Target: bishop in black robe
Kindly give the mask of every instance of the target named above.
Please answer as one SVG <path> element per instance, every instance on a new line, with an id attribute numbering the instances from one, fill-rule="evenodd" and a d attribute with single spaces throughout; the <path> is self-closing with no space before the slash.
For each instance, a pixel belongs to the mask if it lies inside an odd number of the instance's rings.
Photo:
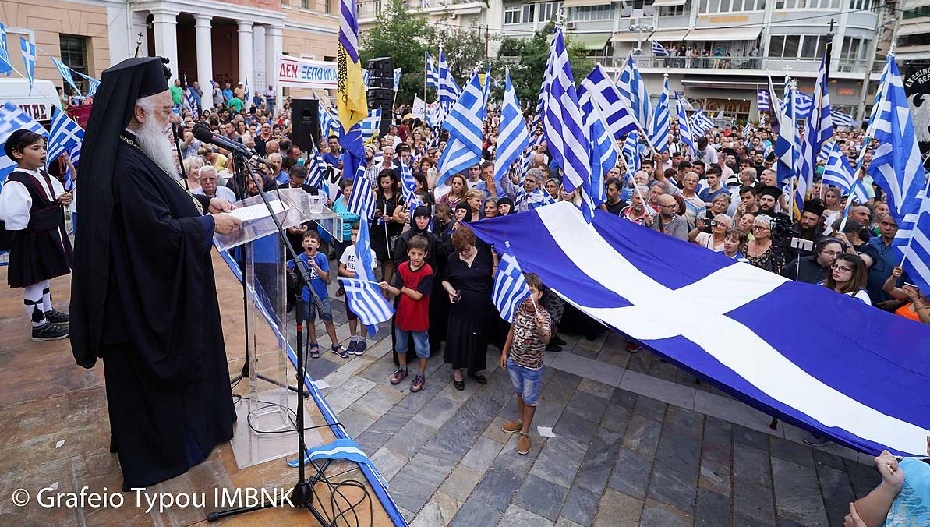
<path id="1" fill-rule="evenodd" d="M 136 100 L 168 89 L 161 60 L 156 59 L 129 59 L 105 72 L 96 98 L 105 104 L 92 109 L 81 167 L 82 199 L 78 203 L 81 219 L 75 240 L 71 335 L 73 353 L 78 364 L 90 369 L 99 357 L 103 359 L 112 441 L 124 475 L 123 490 L 150 486 L 183 473 L 206 458 L 214 447 L 231 439 L 235 417 L 210 252 L 214 227 L 219 228 L 219 217 L 204 213 L 211 203 L 209 198 L 190 195 L 141 149 L 134 134 L 127 129 Z"/>

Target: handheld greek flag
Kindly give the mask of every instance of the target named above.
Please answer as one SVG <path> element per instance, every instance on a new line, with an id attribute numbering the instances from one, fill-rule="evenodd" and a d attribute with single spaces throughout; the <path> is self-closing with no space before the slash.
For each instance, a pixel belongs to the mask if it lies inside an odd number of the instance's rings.
<path id="1" fill-rule="evenodd" d="M 13 132 L 19 129 L 26 129 L 32 132 L 47 136 L 48 134 L 42 125 L 15 105 L 11 103 L 7 102 L 0 109 L 0 186 L 5 181 L 10 172 L 17 166 L 15 162 L 4 154 L 2 148 L 9 137 Z"/>
<path id="2" fill-rule="evenodd" d="M 653 119 L 651 127 L 651 141 L 658 152 L 667 152 L 669 148 L 670 124 L 669 87 L 668 75 L 665 73 L 663 90 L 653 114 Z"/>
<path id="3" fill-rule="evenodd" d="M 319 188 L 328 174 L 329 167 L 318 150 L 316 154 L 310 159 L 310 163 L 308 167 L 308 175 L 307 184 Z"/>
<path id="4" fill-rule="evenodd" d="M 681 140 L 689 149 L 692 159 L 695 159 L 697 151 L 683 103 L 681 98 L 676 96 L 677 117 L 679 136 Z"/>
<path id="5" fill-rule="evenodd" d="M 694 112 L 691 117 L 691 123 L 694 133 L 700 136 L 704 136 L 715 127 L 715 122 L 700 109 Z"/>
<path id="6" fill-rule="evenodd" d="M 648 92 L 645 83 L 642 78 L 631 53 L 628 57 L 626 64 L 620 74 L 617 84 L 618 90 L 642 128 L 647 131 L 651 123 L 652 108 Z"/>
<path id="7" fill-rule="evenodd" d="M 63 111 L 55 108 L 48 144 L 46 159 L 46 168 L 63 153 L 68 153 L 73 165 L 77 166 L 80 160 L 80 151 L 85 131 Z M 64 185 L 65 191 L 73 189 L 72 173 L 68 172 L 65 177 Z"/>
<path id="8" fill-rule="evenodd" d="M 620 156 L 615 141 L 608 131 L 606 122 L 600 109 L 594 101 L 591 92 L 585 89 L 583 84 L 579 89 L 579 103 L 584 117 L 585 133 L 589 139 L 589 149 L 591 162 L 589 179 L 585 181 L 582 187 L 582 211 L 586 220 L 593 219 L 595 209 L 606 200 L 604 180 L 608 171 L 617 166 Z"/>
<path id="9" fill-rule="evenodd" d="M 381 108 L 374 108 L 369 111 L 368 117 L 358 124 L 361 134 L 361 140 L 364 142 L 368 142 L 380 131 L 381 113 Z"/>
<path id="10" fill-rule="evenodd" d="M 506 243 L 507 249 L 502 253 L 494 280 L 494 284 L 492 296 L 495 305 L 502 319 L 512 324 L 515 311 L 519 306 L 530 294 L 530 290 L 526 283 L 523 273 L 517 261 L 509 250 L 509 243 Z"/>
<path id="11" fill-rule="evenodd" d="M 520 108 L 515 89 L 513 88 L 508 67 L 506 74 L 504 96 L 500 119 L 500 131 L 498 139 L 499 148 L 496 155 L 494 173 L 495 180 L 499 182 L 505 175 L 516 160 L 522 155 L 529 145 L 529 134 Z"/>
<path id="12" fill-rule="evenodd" d="M 393 91 L 395 92 L 399 91 L 400 83 L 402 76 L 402 68 L 395 68 L 393 71 Z"/>
<path id="13" fill-rule="evenodd" d="M 670 56 L 668 52 L 660 43 L 655 41 L 651 41 L 651 45 L 653 56 L 664 57 Z"/>
<path id="14" fill-rule="evenodd" d="M 72 87 L 75 93 L 81 93 L 74 80 L 71 69 L 55 57 L 51 57 L 52 61 L 56 68 L 59 72 L 62 78 L 66 83 Z"/>
<path id="15" fill-rule="evenodd" d="M 355 174 L 353 188 L 348 200 L 347 207 L 349 211 L 364 217 L 373 217 L 376 206 L 376 202 L 371 180 L 366 176 L 364 166 L 360 166 Z"/>
<path id="16" fill-rule="evenodd" d="M 757 89 L 757 104 L 759 112 L 766 112 L 771 111 L 770 96 L 769 91 L 765 89 Z"/>
<path id="17" fill-rule="evenodd" d="M 336 116 L 334 116 L 330 109 L 322 109 L 319 113 L 320 121 L 321 134 L 324 140 L 332 136 L 338 137 L 340 132 L 341 127 Z"/>
<path id="18" fill-rule="evenodd" d="M 798 121 L 809 118 L 811 112 L 814 105 L 813 97 L 794 89 L 794 104 L 795 120 Z M 785 94 L 782 103 L 783 106 L 787 106 L 789 101 L 788 94 L 788 90 L 786 85 Z"/>
<path id="19" fill-rule="evenodd" d="M 545 114 L 543 120 L 543 126 L 549 151 L 556 164 L 560 166 L 563 172 L 563 186 L 569 193 L 590 179 L 589 139 L 585 134 L 583 118 L 579 105 L 563 33 L 561 27 L 556 27 L 550 48 L 547 68 L 552 71 L 551 79 L 546 91 Z"/>
<path id="20" fill-rule="evenodd" d="M 447 63 L 444 51 L 440 49 L 438 69 L 439 80 L 438 99 L 442 107 L 447 113 L 458 98 L 461 92 L 452 75 Z"/>
<path id="21" fill-rule="evenodd" d="M 794 203 L 799 209 L 803 208 L 803 201 L 808 189 L 812 186 L 818 158 L 820 154 L 824 143 L 832 138 L 834 133 L 829 98 L 829 69 L 831 44 L 827 44 L 821 63 L 815 87 L 811 117 L 806 120 L 805 133 L 802 146 L 800 170 Z"/>
<path id="22" fill-rule="evenodd" d="M 639 134 L 636 132 L 630 132 L 624 141 L 623 149 L 622 151 L 628 171 L 634 173 L 641 169 L 641 157 L 639 151 Z"/>
<path id="23" fill-rule="evenodd" d="M 425 53 L 425 65 L 427 73 L 426 83 L 427 87 L 432 87 L 438 90 L 440 86 L 438 67 L 434 64 L 428 50 Z"/>
<path id="24" fill-rule="evenodd" d="M 7 43 L 7 36 L 5 26 L 0 22 L 0 74 L 8 74 L 13 71 L 13 69 L 10 61 Z"/>
<path id="25" fill-rule="evenodd" d="M 356 255 L 355 278 L 339 278 L 340 283 L 345 287 L 348 307 L 356 314 L 368 330 L 369 337 L 373 337 L 377 331 L 377 324 L 389 320 L 394 312 L 393 306 L 383 295 L 374 280 L 367 215 L 360 214 L 359 232 L 355 246 Z M 368 179 L 360 176 L 356 181 Z"/>
<path id="26" fill-rule="evenodd" d="M 609 132 L 615 140 L 620 140 L 628 134 L 638 130 L 637 125 L 626 100 L 621 95 L 615 84 L 609 78 L 599 63 L 586 78 L 580 84 L 579 91 L 584 90 L 588 92 L 594 102 L 600 109 L 606 121 Z"/>
<path id="27" fill-rule="evenodd" d="M 450 138 L 440 157 L 438 164 L 438 175 L 437 185 L 444 183 L 449 177 L 470 167 L 480 163 L 483 144 L 483 122 L 487 115 L 485 100 L 485 91 L 480 81 L 478 73 L 476 71 L 462 94 L 443 122 L 442 127 L 450 133 Z"/>
<path id="28" fill-rule="evenodd" d="M 822 146 L 828 155 L 828 158 L 822 178 L 824 183 L 839 188 L 844 195 L 852 193 L 857 203 L 863 203 L 867 202 L 869 198 L 865 193 L 863 184 L 854 174 L 847 160 L 845 155 L 843 155 L 835 141 L 829 141 Z"/>
<path id="29" fill-rule="evenodd" d="M 24 73 L 29 85 L 29 92 L 31 93 L 34 81 L 36 58 L 36 46 L 28 40 L 20 36 L 20 41 L 24 64 Z"/>
<path id="30" fill-rule="evenodd" d="M 879 91 L 880 97 L 872 126 L 872 137 L 879 142 L 867 171 L 875 183 L 886 191 L 888 206 L 899 227 L 893 245 L 903 246 L 905 270 L 917 286 L 924 291 L 930 290 L 930 200 L 927 195 L 928 181 L 915 135 L 915 131 L 909 105 L 900 74 L 893 54 L 889 54 L 887 60 L 887 74 Z"/>
<path id="31" fill-rule="evenodd" d="M 769 85 L 772 92 L 771 100 L 779 126 L 779 133 L 774 146 L 774 151 L 778 161 L 776 168 L 779 184 L 789 180 L 797 175 L 797 163 L 800 156 L 798 149 L 798 131 L 794 114 L 794 106 L 790 97 L 787 106 L 780 105 L 774 94 L 774 88 L 769 78 Z M 786 83 L 786 88 L 793 94 L 796 90 L 790 89 L 790 83 Z"/>

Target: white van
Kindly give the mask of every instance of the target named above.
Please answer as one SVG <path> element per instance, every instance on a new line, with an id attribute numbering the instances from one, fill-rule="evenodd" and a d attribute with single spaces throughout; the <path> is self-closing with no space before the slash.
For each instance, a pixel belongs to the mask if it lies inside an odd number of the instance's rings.
<path id="1" fill-rule="evenodd" d="M 32 117 L 44 125 L 48 126 L 52 118 L 53 106 L 60 106 L 60 100 L 53 81 L 36 79 L 33 84 L 31 93 L 26 79 L 18 78 L 0 78 L 0 105 L 9 102 L 15 104 Z"/>

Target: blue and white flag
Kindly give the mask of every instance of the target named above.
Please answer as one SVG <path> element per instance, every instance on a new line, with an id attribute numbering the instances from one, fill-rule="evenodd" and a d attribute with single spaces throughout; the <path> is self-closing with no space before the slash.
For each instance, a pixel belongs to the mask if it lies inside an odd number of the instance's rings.
<path id="1" fill-rule="evenodd" d="M 798 121 L 809 118 L 811 112 L 814 105 L 813 97 L 797 90 L 794 90 L 794 105 L 795 119 Z M 784 96 L 782 102 L 782 106 L 787 106 L 789 101 L 788 96 L 788 89 L 786 85 Z"/>
<path id="2" fill-rule="evenodd" d="M 527 129 L 515 90 L 512 85 L 508 67 L 506 75 L 504 95 L 500 118 L 498 142 L 499 146 L 496 155 L 494 173 L 495 181 L 500 182 L 515 161 L 522 155 L 529 145 L 529 133 Z"/>
<path id="3" fill-rule="evenodd" d="M 692 159 L 696 159 L 697 150 L 683 103 L 681 98 L 676 96 L 677 117 L 679 136 L 683 144 L 688 147 Z"/>
<path id="4" fill-rule="evenodd" d="M 426 77 L 426 83 L 427 87 L 432 87 L 438 90 L 440 86 L 438 67 L 434 64 L 428 50 L 425 53 L 425 66 L 427 74 Z"/>
<path id="5" fill-rule="evenodd" d="M 400 83 L 402 75 L 402 68 L 395 68 L 393 71 L 393 90 L 395 93 L 399 91 Z"/>
<path id="6" fill-rule="evenodd" d="M 583 185 L 590 177 L 589 139 L 585 133 L 583 118 L 579 105 L 568 55 L 561 27 L 556 27 L 550 48 L 547 67 L 552 73 L 550 82 L 546 89 L 545 112 L 543 124 L 548 149 L 554 161 L 563 171 L 562 186 L 569 192 Z"/>
<path id="7" fill-rule="evenodd" d="M 438 68 L 439 81 L 438 98 L 440 105 L 447 113 L 459 97 L 461 91 L 457 85 L 452 75 L 447 63 L 444 51 L 440 48 L 440 54 Z"/>
<path id="8" fill-rule="evenodd" d="M 759 112 L 767 112 L 771 111 L 770 96 L 769 90 L 765 89 L 757 89 L 757 104 Z"/>
<path id="9" fill-rule="evenodd" d="M 631 132 L 624 141 L 623 149 L 622 151 L 627 168 L 629 172 L 634 173 L 641 169 L 641 160 L 639 144 L 639 134 L 636 132 Z"/>
<path id="10" fill-rule="evenodd" d="M 321 135 L 324 140 L 332 136 L 338 137 L 342 126 L 339 123 L 337 118 L 330 109 L 322 109 L 319 113 L 320 121 Z"/>
<path id="11" fill-rule="evenodd" d="M 337 439 L 330 443 L 314 447 L 308 447 L 305 452 L 305 462 L 309 464 L 312 461 L 323 459 L 344 459 L 355 463 L 368 465 L 371 469 L 376 471 L 376 468 L 371 461 L 360 448 L 358 444 L 350 439 Z M 288 465 L 293 468 L 299 466 L 299 458 L 288 462 Z"/>
<path id="12" fill-rule="evenodd" d="M 781 106 L 773 91 L 771 99 L 775 115 L 779 125 L 779 132 L 773 148 L 777 159 L 776 170 L 780 184 L 790 180 L 798 175 L 798 163 L 800 156 L 798 131 L 794 111 L 794 106 L 790 97 L 787 106 Z M 786 82 L 786 87 L 791 94 L 797 91 L 790 89 L 790 83 Z M 774 90 L 770 78 L 769 80 L 770 90 Z"/>
<path id="13" fill-rule="evenodd" d="M 480 163 L 483 144 L 483 122 L 487 115 L 485 98 L 486 94 L 476 70 L 463 92 L 442 123 L 442 127 L 449 132 L 450 136 L 446 146 L 441 155 L 438 164 L 439 177 L 436 184 L 440 185 L 453 175 L 463 171 L 469 167 Z"/>
<path id="14" fill-rule="evenodd" d="M 904 267 L 910 277 L 921 290 L 930 292 L 930 242 L 928 238 L 930 222 L 930 200 L 927 196 L 928 178 L 923 166 L 909 105 L 900 74 L 893 54 L 889 54 L 887 60 L 887 74 L 879 91 L 878 109 L 871 127 L 872 136 L 879 144 L 867 169 L 874 182 L 886 191 L 890 213 L 895 219 L 899 228 L 893 244 L 901 246 L 905 257 Z"/>
<path id="15" fill-rule="evenodd" d="M 407 165 L 401 162 L 400 167 L 402 198 L 407 205 L 412 219 L 414 209 L 422 204 L 422 201 L 416 193 L 417 182 L 413 175 L 411 168 Z"/>
<path id="16" fill-rule="evenodd" d="M 5 27 L 1 22 L 0 25 L 0 74 L 8 74 L 13 71 L 12 65 L 10 61 L 7 43 L 7 35 Z"/>
<path id="17" fill-rule="evenodd" d="M 36 54 L 36 46 L 28 40 L 20 36 L 21 49 L 24 63 L 24 74 L 28 82 L 29 88 L 29 93 L 31 93 L 34 82 L 35 68 L 37 55 Z"/>
<path id="18" fill-rule="evenodd" d="M 824 143 L 832 138 L 834 133 L 829 98 L 829 79 L 830 45 L 828 45 L 823 55 L 815 87 L 811 117 L 806 120 L 805 133 L 801 149 L 801 162 L 794 203 L 800 211 L 803 207 L 803 201 L 808 189 L 812 187 L 818 159 Z"/>
<path id="19" fill-rule="evenodd" d="M 32 132 L 47 136 L 48 134 L 42 125 L 14 104 L 7 102 L 0 109 L 0 186 L 5 181 L 7 177 L 13 170 L 17 166 L 15 162 L 3 153 L 3 147 L 11 134 L 18 129 L 26 129 Z"/>
<path id="20" fill-rule="evenodd" d="M 394 312 L 393 306 L 383 295 L 380 288 L 374 280 L 373 264 L 371 254 L 368 220 L 366 215 L 360 214 L 359 232 L 355 246 L 356 257 L 355 278 L 340 277 L 339 281 L 345 288 L 347 305 L 359 318 L 368 330 L 369 337 L 373 337 L 377 331 L 377 324 L 389 320 Z M 367 177 L 356 177 L 356 186 Z"/>
<path id="21" fill-rule="evenodd" d="M 62 110 L 56 108 L 54 114 L 47 146 L 46 168 L 63 153 L 68 153 L 72 164 L 76 167 L 80 161 L 80 152 L 84 136 L 84 130 Z M 73 175 L 68 171 L 65 175 L 64 187 L 67 192 L 73 189 Z"/>
<path id="22" fill-rule="evenodd" d="M 78 87 L 75 82 L 72 74 L 72 70 L 57 58 L 52 56 L 51 59 L 56 68 L 59 72 L 62 78 L 74 91 L 74 93 L 79 94 L 81 93 Z"/>
<path id="23" fill-rule="evenodd" d="M 375 135 L 379 133 L 382 114 L 380 108 L 373 108 L 369 110 L 369 115 L 359 123 L 362 141 L 367 142 L 371 140 Z"/>
<path id="24" fill-rule="evenodd" d="M 850 128 L 859 126 L 859 121 L 852 117 L 852 116 L 836 110 L 831 110 L 831 114 L 833 121 L 834 127 L 850 127 Z"/>
<path id="25" fill-rule="evenodd" d="M 667 73 L 664 77 L 664 84 L 662 93 L 655 108 L 653 115 L 653 120 L 650 129 L 652 144 L 658 152 L 667 152 L 669 148 L 670 124 L 669 82 Z"/>
<path id="26" fill-rule="evenodd" d="M 822 180 L 825 184 L 839 188 L 844 196 L 853 192 L 857 203 L 864 203 L 868 200 L 868 196 L 862 193 L 863 186 L 854 184 L 861 181 L 854 174 L 847 160 L 845 155 L 843 155 L 835 141 L 830 141 L 824 144 L 824 150 L 828 153 L 828 158 L 822 178 Z"/>
<path id="27" fill-rule="evenodd" d="M 888 314 L 824 287 L 793 281 L 637 225 L 600 210 L 589 225 L 576 208 L 565 202 L 471 226 L 479 238 L 499 248 L 510 240 L 510 250 L 524 271 L 538 274 L 544 283 L 587 315 L 653 348 L 658 355 L 690 370 L 745 403 L 864 453 L 876 454 L 885 448 L 897 455 L 925 455 L 930 434 L 930 411 L 922 394 L 930 383 L 930 327 Z M 668 305 L 689 313 L 669 324 Z M 888 346 L 891 342 L 908 343 L 906 352 L 899 346 Z M 843 353 L 836 353 L 836 342 L 843 342 Z M 512 238 L 514 232 L 535 234 Z M 790 331 L 779 321 L 791 321 Z M 803 306 L 804 316 L 798 316 L 798 307 Z"/>
<path id="28" fill-rule="evenodd" d="M 642 128 L 647 132 L 651 124 L 652 109 L 648 92 L 645 83 L 642 78 L 631 53 L 628 57 L 626 64 L 620 74 L 617 84 L 618 90 Z"/>
<path id="29" fill-rule="evenodd" d="M 669 56 L 668 51 L 658 42 L 654 41 L 650 41 L 653 55 L 659 57 L 665 57 Z"/>
<path id="30" fill-rule="evenodd" d="M 617 166 L 620 156 L 616 142 L 608 131 L 607 124 L 600 109 L 593 99 L 591 91 L 579 89 L 579 101 L 584 119 L 585 134 L 589 139 L 590 165 L 590 178 L 582 185 L 582 209 L 584 216 L 587 220 L 593 219 L 594 212 L 597 207 L 606 201 L 606 194 L 604 182 L 606 174 L 613 168 Z"/>
<path id="31" fill-rule="evenodd" d="M 328 165 L 323 158 L 322 154 L 317 150 L 315 155 L 310 159 L 308 167 L 308 173 L 307 184 L 319 188 L 327 177 L 329 169 Z"/>
<path id="32" fill-rule="evenodd" d="M 495 305 L 502 319 L 509 323 L 513 322 L 514 314 L 521 303 L 530 296 L 530 291 L 518 262 L 508 250 L 502 252 L 496 274 L 494 278 L 494 284 L 492 296 Z"/>
<path id="33" fill-rule="evenodd" d="M 691 123 L 694 133 L 699 136 L 704 136 L 715 127 L 715 122 L 700 109 L 694 112 L 691 117 Z"/>
<path id="34" fill-rule="evenodd" d="M 598 106 L 605 119 L 610 133 L 615 140 L 619 140 L 628 134 L 638 130 L 636 121 L 631 112 L 627 102 L 621 95 L 616 86 L 608 77 L 602 66 L 598 64 L 586 78 L 582 80 L 578 89 L 580 98 L 582 91 L 590 93 L 591 98 Z"/>
<path id="35" fill-rule="evenodd" d="M 355 175 L 353 187 L 347 203 L 347 207 L 349 211 L 364 217 L 373 217 L 376 206 L 376 202 L 371 180 L 366 176 L 364 165 L 361 165 Z"/>

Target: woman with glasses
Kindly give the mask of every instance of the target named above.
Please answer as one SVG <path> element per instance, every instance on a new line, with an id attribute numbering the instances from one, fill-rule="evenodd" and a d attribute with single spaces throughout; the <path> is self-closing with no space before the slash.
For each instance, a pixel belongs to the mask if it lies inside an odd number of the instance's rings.
<path id="1" fill-rule="evenodd" d="M 772 245 L 771 230 L 772 220 L 770 216 L 762 214 L 757 216 L 754 220 L 751 229 L 753 237 L 747 244 L 746 256 L 747 262 L 756 267 L 772 272 L 779 273 Z"/>
<path id="2" fill-rule="evenodd" d="M 873 305 L 865 289 L 868 275 L 867 267 L 861 257 L 855 254 L 844 253 L 838 256 L 832 267 L 832 271 L 822 284 L 832 290 L 855 298 L 868 305 Z"/>
<path id="3" fill-rule="evenodd" d="M 722 252 L 724 249 L 724 242 L 727 232 L 731 230 L 733 226 L 732 219 L 725 214 L 719 214 L 710 221 L 710 226 L 711 232 L 704 232 L 697 229 L 692 230 L 689 234 L 689 241 L 697 244 L 716 252 Z"/>
<path id="4" fill-rule="evenodd" d="M 465 194 L 468 189 L 467 183 L 465 177 L 460 174 L 455 174 L 450 178 L 449 183 L 450 191 L 439 198 L 437 202 L 447 204 L 450 208 L 454 209 L 457 204 L 465 198 Z"/>

